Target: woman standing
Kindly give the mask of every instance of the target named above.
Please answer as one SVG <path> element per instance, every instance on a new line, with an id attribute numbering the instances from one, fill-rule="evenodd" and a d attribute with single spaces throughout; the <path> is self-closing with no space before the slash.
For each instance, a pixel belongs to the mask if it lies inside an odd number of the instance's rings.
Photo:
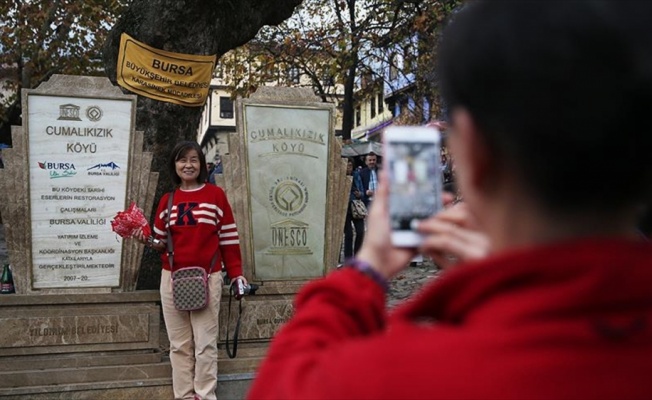
<path id="1" fill-rule="evenodd" d="M 361 200 L 364 190 L 362 180 L 358 171 L 354 170 L 354 163 L 352 158 L 347 158 L 347 175 L 352 177 L 352 182 L 348 207 L 347 210 L 344 234 L 344 255 L 346 259 L 352 258 L 354 254 L 358 252 L 363 242 L 365 229 L 365 218 L 353 218 L 352 211 L 352 204 L 353 200 Z M 355 246 L 353 236 L 354 232 L 353 229 L 355 229 Z"/>
<path id="2" fill-rule="evenodd" d="M 216 399 L 217 375 L 217 343 L 220 299 L 223 283 L 221 271 L 221 262 L 225 265 L 228 274 L 232 281 L 240 279 L 247 285 L 246 279 L 242 276 L 242 265 L 238 234 L 230 205 L 223 190 L 211 184 L 206 184 L 207 172 L 205 157 L 197 143 L 188 141 L 179 143 L 173 150 L 169 163 L 170 174 L 176 190 L 163 196 L 159 203 L 154 223 L 154 238 L 145 238 L 140 231 L 134 236 L 140 241 L 161 252 L 163 270 L 160 289 L 163 312 L 170 343 L 170 358 L 173 371 L 173 388 L 175 399 Z M 170 271 L 189 266 L 202 266 L 209 274 L 209 301 L 204 309 L 193 311 L 179 311 L 174 306 Z M 172 240 L 174 253 L 174 265 L 170 265 L 166 248 L 167 240 Z M 168 197 L 173 196 L 171 211 L 168 217 Z"/>

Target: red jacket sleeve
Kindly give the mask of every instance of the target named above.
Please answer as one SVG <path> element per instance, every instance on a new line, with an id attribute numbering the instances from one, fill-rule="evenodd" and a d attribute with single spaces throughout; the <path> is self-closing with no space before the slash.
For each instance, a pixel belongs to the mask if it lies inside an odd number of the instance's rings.
<path id="1" fill-rule="evenodd" d="M 332 390 L 346 390 L 343 386 L 333 387 L 333 380 L 325 378 L 341 373 L 347 380 L 352 376 L 341 369 L 342 364 L 357 370 L 356 364 L 365 362 L 366 347 L 348 346 L 359 342 L 358 338 L 379 335 L 384 329 L 386 318 L 384 291 L 370 278 L 357 271 L 348 269 L 334 272 L 325 278 L 307 285 L 297 296 L 295 304 L 295 315 L 280 331 L 273 340 L 267 355 L 258 372 L 257 377 L 248 395 L 248 399 L 284 399 L 333 398 L 338 395 Z"/>
<path id="2" fill-rule="evenodd" d="M 162 197 L 159 202 L 156 213 L 154 217 L 153 230 L 153 234 L 155 238 L 167 243 L 167 231 L 166 227 L 167 215 L 167 204 L 170 193 L 165 193 Z"/>

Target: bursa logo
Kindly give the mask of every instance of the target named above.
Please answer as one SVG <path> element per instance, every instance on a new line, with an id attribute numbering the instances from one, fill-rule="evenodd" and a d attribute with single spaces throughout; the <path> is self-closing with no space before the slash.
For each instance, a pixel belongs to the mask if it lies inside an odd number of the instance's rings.
<path id="1" fill-rule="evenodd" d="M 108 163 L 104 163 L 96 164 L 96 165 L 89 168 L 86 170 L 92 170 L 109 169 L 113 170 L 121 168 L 120 167 L 112 161 Z"/>
<path id="2" fill-rule="evenodd" d="M 38 162 L 39 168 L 48 171 L 50 176 L 50 179 L 71 177 L 77 174 L 77 172 L 74 163 L 52 162 Z"/>
<path id="3" fill-rule="evenodd" d="M 115 170 L 120 168 L 115 162 L 111 161 L 112 162 L 97 164 L 87 169 L 87 174 L 90 176 L 119 176 L 120 172 Z"/>
<path id="4" fill-rule="evenodd" d="M 38 162 L 39 167 L 40 169 L 49 170 L 74 170 L 76 169 L 73 163 L 51 162 Z"/>

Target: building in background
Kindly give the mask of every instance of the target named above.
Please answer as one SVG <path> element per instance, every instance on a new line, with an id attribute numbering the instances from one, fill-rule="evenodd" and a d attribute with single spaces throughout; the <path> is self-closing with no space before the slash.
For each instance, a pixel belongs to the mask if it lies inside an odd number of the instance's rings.
<path id="1" fill-rule="evenodd" d="M 259 49 L 254 41 L 222 56 L 216 69 L 198 131 L 198 139 L 209 161 L 213 160 L 216 154 L 228 154 L 228 135 L 236 130 L 234 98 L 240 95 L 247 95 L 260 86 L 311 87 L 322 100 L 336 105 L 336 136 L 341 132 L 344 89 L 339 79 L 327 68 L 329 55 L 317 53 L 304 49 L 310 55 L 300 59 L 306 62 L 298 65 L 279 57 L 270 56 L 269 48 Z M 377 55 L 366 71 L 368 75 L 356 78 L 354 98 L 354 114 L 351 138 L 354 143 L 369 141 L 381 142 L 383 130 L 394 123 L 417 125 L 430 122 L 433 101 L 431 91 L 424 91 L 417 82 L 419 71 L 419 36 L 415 34 L 388 49 L 376 49 Z"/>
<path id="2" fill-rule="evenodd" d="M 418 50 L 419 35 L 407 38 L 399 45 L 394 46 L 390 51 L 387 63 L 383 66 L 385 80 L 384 97 L 393 119 L 409 124 L 416 125 L 429 122 L 431 118 L 433 100 L 427 96 L 432 96 L 431 90 L 419 89 L 417 82 L 419 69 L 418 64 L 419 57 Z"/>
<path id="3" fill-rule="evenodd" d="M 342 125 L 342 118 L 338 106 L 342 98 L 343 90 L 341 86 L 335 83 L 335 78 L 328 74 L 323 73 L 318 77 L 320 88 L 319 92 L 315 87 L 315 77 L 302 72 L 302 68 L 288 63 L 263 61 L 259 63 L 245 61 L 252 59 L 248 53 L 246 58 L 241 52 L 251 51 L 253 45 L 249 44 L 226 54 L 220 59 L 213 76 L 206 105 L 204 107 L 197 134 L 197 140 L 200 144 L 209 162 L 215 159 L 215 156 L 228 154 L 228 138 L 229 134 L 237 131 L 235 112 L 235 96 L 253 92 L 257 86 L 312 87 L 316 93 L 327 93 L 321 96 L 322 101 L 330 102 L 336 105 L 336 113 L 335 130 L 337 135 Z M 252 81 L 256 81 L 256 87 L 251 87 Z M 314 57 L 315 62 L 319 62 L 319 57 Z M 254 80 L 252 74 L 257 74 Z M 320 69 L 316 65 L 315 70 Z"/>
<path id="4" fill-rule="evenodd" d="M 213 78 L 211 84 L 206 104 L 204 107 L 198 130 L 198 135 L 197 140 L 205 153 L 207 162 L 213 162 L 216 155 L 223 155 L 228 154 L 228 135 L 236 131 L 235 108 L 235 103 L 231 97 L 231 93 L 219 78 Z"/>
<path id="5" fill-rule="evenodd" d="M 384 82 L 382 79 L 376 81 L 372 90 L 360 91 L 356 99 L 354 127 L 351 133 L 351 137 L 354 142 L 359 141 L 380 141 L 382 137 L 382 131 L 393 123 L 393 116 L 386 104 L 383 90 Z"/>

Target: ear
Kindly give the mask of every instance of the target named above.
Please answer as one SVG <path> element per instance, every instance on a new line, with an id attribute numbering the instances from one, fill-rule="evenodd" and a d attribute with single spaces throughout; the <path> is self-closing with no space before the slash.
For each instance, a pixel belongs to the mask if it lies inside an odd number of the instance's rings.
<path id="1" fill-rule="evenodd" d="M 453 123 L 454 131 L 451 143 L 454 147 L 457 154 L 454 154 L 458 167 L 464 175 L 464 179 L 467 186 L 474 191 L 486 193 L 494 189 L 493 185 L 495 181 L 497 170 L 494 160 L 481 132 L 470 113 L 466 109 L 460 108 L 453 111 Z"/>

